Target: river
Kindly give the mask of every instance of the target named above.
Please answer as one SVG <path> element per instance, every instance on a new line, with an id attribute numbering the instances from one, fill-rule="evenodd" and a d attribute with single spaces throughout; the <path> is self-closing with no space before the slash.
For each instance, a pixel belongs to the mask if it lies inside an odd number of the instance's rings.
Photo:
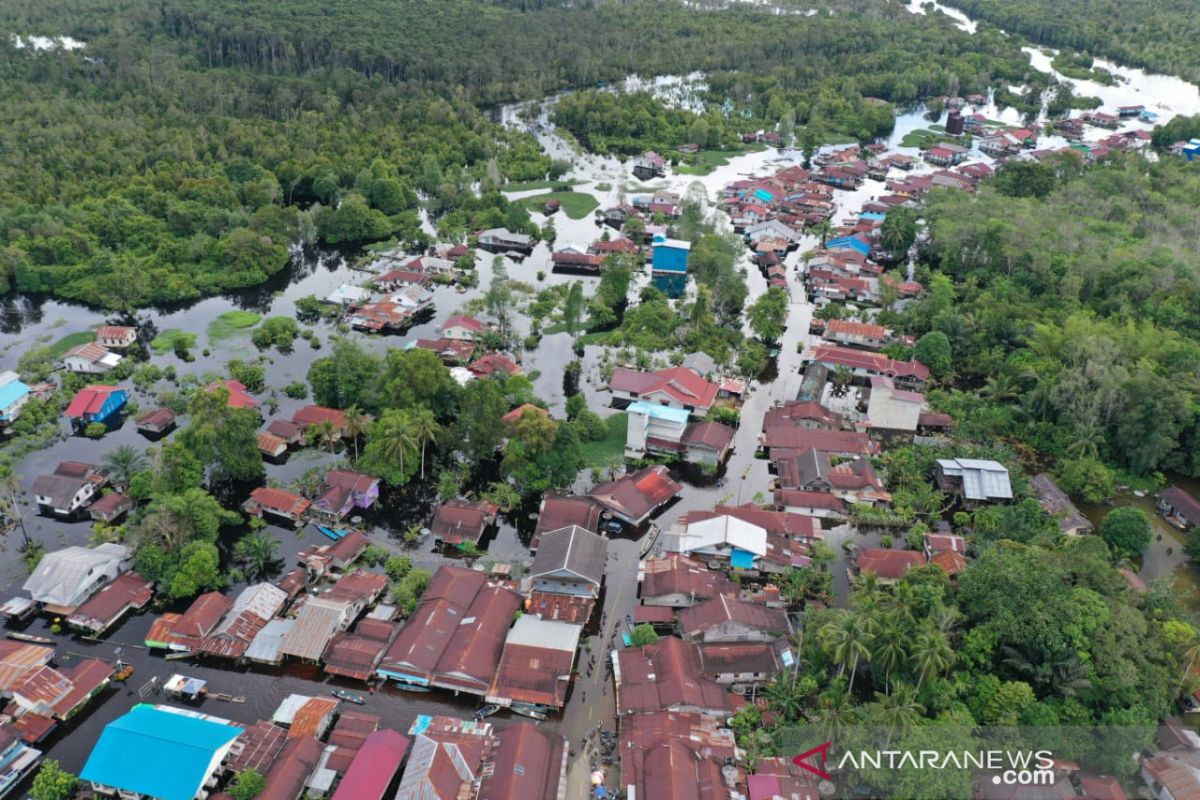
<path id="1" fill-rule="evenodd" d="M 195 363 L 186 364 L 171 354 L 153 357 L 155 364 L 222 378 L 226 360 L 258 355 L 247 335 L 206 343 L 208 323 L 227 309 L 250 309 L 266 315 L 294 316 L 296 299 L 312 294 L 322 297 L 343 283 L 362 280 L 338 252 L 299 251 L 288 268 L 261 287 L 170 307 L 146 309 L 137 313 L 138 323 L 161 330 L 176 328 L 199 334 Z M 799 350 L 810 341 L 807 332 L 812 313 L 797 272 L 799 253 L 818 244 L 811 236 L 788 259 L 792 298 L 775 380 L 750 388 L 723 486 L 710 480 L 687 483 L 680 499 L 656 520 L 665 530 L 687 511 L 765 499 L 770 479 L 766 462 L 753 457 L 763 414 L 771 404 L 794 397 L 799 384 Z M 575 190 L 595 194 L 602 209 L 617 203 L 623 186 L 631 193 L 662 187 L 683 194 L 695 183 L 712 199 L 727 182 L 750 175 L 766 175 L 800 159 L 799 152 L 766 150 L 737 156 L 705 176 L 672 175 L 649 184 L 635 185 L 618 159 L 580 154 L 555 131 L 549 116 L 556 97 L 537 102 L 503 106 L 496 111 L 501 123 L 531 130 L 550 156 L 571 160 Z M 208 702 L 205 711 L 247 722 L 268 716 L 283 696 L 291 692 L 325 693 L 320 676 L 304 668 L 233 670 L 202 664 L 173 664 L 128 647 L 124 655 L 136 668 L 133 685 L 180 670 L 208 679 L 213 691 L 247 695 L 245 706 Z M 75 304 L 39 297 L 15 296 L 0 302 L 0 369 L 14 368 L 22 351 L 110 321 L 111 315 Z M 1140 102 L 1159 112 L 1162 121 L 1177 113 L 1200 113 L 1200 91 L 1192 84 L 1102 63 L 1125 80 L 1117 87 L 1077 86 L 1082 94 L 1097 94 L 1110 103 Z M 126 711 L 137 698 L 117 688 L 52 738 L 48 753 L 74 772 L 82 766 L 103 725 Z M 26 491 L 36 477 L 63 460 L 97 461 L 119 444 L 147 445 L 128 423 L 99 441 L 65 436 L 21 462 L 19 473 Z M 482 252 L 476 261 L 481 285 L 461 295 L 450 287 L 435 288 L 437 315 L 400 338 L 350 334 L 372 351 L 381 352 L 414 337 L 436 335 L 437 326 L 469 300 L 483 295 L 491 281 L 491 256 Z M 563 409 L 562 371 L 573 356 L 568 334 L 546 335 L 535 352 L 525 354 L 526 368 L 536 370 L 535 391 L 560 415 Z M 420 695 L 386 692 L 373 696 L 369 709 L 383 715 L 385 724 L 403 730 L 418 713 L 467 714 L 474 702 L 453 700 L 442 693 Z M 609 623 L 599 642 L 634 603 L 636 549 L 628 542 L 617 542 L 608 571 L 605 607 Z M 276 388 L 304 379 L 313 360 L 326 354 L 334 330 L 328 322 L 311 325 L 325 345 L 316 351 L 299 339 L 294 354 L 270 356 L 266 384 Z M 67 664 L 73 653 L 110 658 L 116 645 L 140 643 L 155 615 L 149 612 L 129 619 L 103 643 L 91 644 L 74 637 L 60 637 L 59 661 Z M 51 549 L 90 540 L 87 523 L 66 523 L 26 513 L 30 534 Z M 538 287 L 580 279 L 551 272 L 549 247 L 541 243 L 528 260 L 506 263 L 511 278 Z M 403 529 L 410 518 L 428 513 L 429 507 L 399 499 L 369 517 L 380 537 Z M 644 86 L 681 105 L 694 102 L 693 86 L 703 75 L 630 80 L 625 87 Z M 0 600 L 17 593 L 26 576 L 14 540 L 0 550 Z M 836 192 L 836 223 L 851 218 L 864 203 L 884 192 L 883 182 L 867 180 L 856 192 Z M 594 219 L 569 220 L 562 211 L 554 218 L 559 243 L 594 241 L 603 232 Z M 310 451 L 268 468 L 268 480 L 287 483 L 309 467 L 329 463 L 335 457 Z M 599 368 L 602 348 L 586 348 L 583 389 L 592 407 L 607 413 Z M 916 155 L 918 150 L 898 146 L 905 133 L 940 122 L 918 107 L 899 114 L 888 142 L 891 150 Z M 508 519 L 488 546 L 490 557 L 527 560 L 529 551 Z M 573 737 L 582 726 L 592 726 L 591 710 L 572 695 L 563 720 L 546 723 Z M 299 533 L 271 526 L 290 567 L 299 548 L 323 540 L 309 528 Z M 1158 543 L 1147 558 L 1147 570 L 1178 571 L 1178 546 L 1166 562 L 1155 558 Z M 1011 124 L 1022 122 L 1014 110 L 987 105 L 972 110 Z M 766 282 L 744 257 L 751 299 L 766 291 Z M 415 562 L 434 569 L 442 560 L 426 547 L 411 552 Z M 304 402 L 280 396 L 279 415 L 285 417 Z M 950 8 L 936 6 L 972 32 L 975 24 Z M 1036 67 L 1049 69 L 1049 58 L 1039 51 L 1029 51 Z M 843 594 L 847 586 L 844 569 L 837 569 L 835 587 Z M 827 533 L 839 542 L 853 533 L 845 527 Z M 529 321 L 518 315 L 517 330 L 524 334 Z M 582 473 L 577 488 L 585 490 L 591 478 Z M 1039 146 L 1053 146 L 1062 141 L 1047 137 Z M 36 621 L 32 630 L 45 631 L 45 621 Z M 571 767 L 573 779 L 587 765 Z M 597 279 L 581 278 L 590 289 Z"/>

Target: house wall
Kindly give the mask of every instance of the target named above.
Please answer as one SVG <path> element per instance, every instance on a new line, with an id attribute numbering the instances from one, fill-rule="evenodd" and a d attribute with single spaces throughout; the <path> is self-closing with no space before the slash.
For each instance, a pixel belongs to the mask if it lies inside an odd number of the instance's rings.
<path id="1" fill-rule="evenodd" d="M 596 597 L 598 593 L 598 587 L 589 581 L 564 577 L 548 576 L 533 579 L 531 590 L 549 593 L 583 597 Z"/>
<path id="2" fill-rule="evenodd" d="M 722 642 L 729 643 L 770 641 L 777 637 L 770 632 L 763 631 L 732 621 L 725 621 L 719 625 L 705 630 L 698 636 L 687 636 L 688 640 L 703 642 Z"/>

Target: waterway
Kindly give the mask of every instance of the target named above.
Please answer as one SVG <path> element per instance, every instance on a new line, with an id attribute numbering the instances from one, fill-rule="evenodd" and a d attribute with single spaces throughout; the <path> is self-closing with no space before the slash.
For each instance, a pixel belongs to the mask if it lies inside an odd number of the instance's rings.
<path id="1" fill-rule="evenodd" d="M 248 309 L 267 315 L 293 316 L 297 299 L 312 294 L 322 297 L 343 283 L 362 281 L 341 253 L 308 249 L 298 251 L 290 266 L 262 287 L 179 305 L 138 311 L 135 322 L 149 329 L 177 328 L 199 334 L 194 363 L 184 363 L 171 354 L 153 357 L 155 364 L 222 378 L 229 358 L 255 358 L 258 354 L 246 335 L 207 343 L 207 325 L 225 310 Z M 788 260 L 792 300 L 774 380 L 750 387 L 742 411 L 743 421 L 721 483 L 709 480 L 687 483 L 681 497 L 655 520 L 665 530 L 689 510 L 765 499 L 769 482 L 766 462 L 753 458 L 761 419 L 770 404 L 794 397 L 799 385 L 799 363 L 813 309 L 802 290 L 798 253 L 817 245 L 811 236 Z M 800 152 L 765 150 L 738 155 L 705 176 L 672 175 L 649 184 L 637 184 L 618 159 L 581 154 L 554 130 L 551 114 L 555 96 L 539 102 L 509 105 L 496 110 L 500 122 L 532 131 L 549 155 L 574 162 L 567 179 L 579 182 L 574 189 L 595 194 L 602 209 L 618 202 L 623 195 L 663 188 L 682 193 L 701 190 L 710 200 L 731 180 L 770 173 L 800 160 Z M 244 706 L 209 701 L 203 710 L 246 722 L 269 716 L 282 697 L 291 692 L 326 693 L 323 676 L 307 668 L 233 670 L 205 664 L 166 662 L 137 648 L 157 612 L 132 617 L 99 645 L 68 636 L 58 636 L 60 664 L 79 655 L 112 657 L 115 646 L 127 645 L 122 655 L 136 667 L 133 685 L 180 670 L 209 680 L 212 691 L 246 695 Z M 101 311 L 44 297 L 16 296 L 0 301 L 0 369 L 13 368 L 23 351 L 108 322 L 125 322 Z M 1079 92 L 1103 97 L 1106 104 L 1142 103 L 1159 112 L 1161 121 L 1176 113 L 1200 113 L 1200 92 L 1195 85 L 1103 63 L 1124 80 L 1109 95 L 1082 85 Z M 137 696 L 120 687 L 53 737 L 48 751 L 69 770 L 79 770 L 103 726 L 137 701 Z M 128 424 L 98 441 L 64 435 L 20 464 L 19 475 L 26 491 L 38 475 L 69 459 L 96 462 L 119 444 L 148 445 Z M 386 690 L 372 697 L 368 709 L 383 715 L 385 724 L 402 730 L 419 713 L 467 714 L 475 704 L 472 699 L 456 700 L 440 692 L 421 696 Z M 491 285 L 492 257 L 481 252 L 476 264 L 481 285 L 461 295 L 450 287 L 435 288 L 436 315 L 402 337 L 351 335 L 377 353 L 419 336 L 435 336 L 439 324 Z M 562 371 L 572 357 L 569 335 L 547 335 L 535 351 L 523 354 L 527 370 L 535 371 L 535 391 L 560 415 L 563 409 Z M 636 546 L 624 540 L 614 543 L 605 600 L 606 628 L 593 641 L 600 648 L 635 600 Z M 304 379 L 313 360 L 326 354 L 335 329 L 327 322 L 311 325 L 325 346 L 314 351 L 301 339 L 292 355 L 270 355 L 266 384 L 276 388 Z M 86 523 L 65 523 L 25 510 L 29 532 L 49 549 L 88 542 L 92 531 Z M 1196 587 L 1190 568 L 1179 568 L 1181 549 L 1169 528 L 1146 557 L 1146 575 L 1173 575 L 1180 589 Z M 581 279 L 552 273 L 549 247 L 542 243 L 523 263 L 505 261 L 510 278 L 538 287 Z M 367 519 L 383 540 L 431 510 L 402 497 Z M 630 81 L 627 86 L 645 86 L 682 105 L 694 102 L 693 86 L 704 76 L 691 75 Z M 528 560 L 528 551 L 513 522 L 529 523 L 525 517 L 506 521 L 488 546 L 489 558 Z M 583 703 L 574 693 L 563 718 L 545 723 L 573 738 L 593 723 L 604 706 Z M 0 599 L 17 593 L 26 576 L 14 540 L 0 548 Z M 867 180 L 859 190 L 835 193 L 837 223 L 853 217 L 863 204 L 885 192 L 883 182 Z M 286 484 L 310 467 L 328 463 L 337 457 L 310 451 L 268 468 L 268 480 Z M 593 217 L 572 221 L 561 212 L 554 218 L 559 242 L 587 244 L 603 233 Z M 607 412 L 600 371 L 601 348 L 586 348 L 583 390 L 591 407 Z M 901 113 L 887 142 L 892 150 L 917 155 L 917 150 L 898 146 L 905 133 L 945 120 L 918 108 Z M 271 526 L 288 567 L 301 547 L 323 541 L 311 528 L 298 532 Z M 991 102 L 972 110 L 1011 124 L 1022 122 L 1013 109 L 999 109 Z M 434 568 L 442 561 L 427 544 L 409 551 L 417 564 Z M 766 282 L 744 258 L 751 299 L 765 291 Z M 302 403 L 279 394 L 279 416 L 287 417 Z M 1035 67 L 1049 69 L 1049 56 L 1032 50 Z M 836 542 L 851 537 L 852 530 L 843 528 L 827 532 Z M 844 562 L 835 574 L 835 587 L 845 592 Z M 592 677 L 585 684 L 594 694 L 603 682 Z M 971 32 L 975 24 L 958 13 L 959 23 Z M 528 322 L 518 314 L 517 330 L 526 333 Z M 586 489 L 591 478 L 582 473 L 577 488 Z M 1062 141 L 1047 137 L 1039 146 L 1054 146 Z M 47 623 L 38 620 L 31 629 L 42 633 Z M 597 279 L 582 278 L 589 292 Z M 572 775 L 587 767 L 576 762 Z"/>

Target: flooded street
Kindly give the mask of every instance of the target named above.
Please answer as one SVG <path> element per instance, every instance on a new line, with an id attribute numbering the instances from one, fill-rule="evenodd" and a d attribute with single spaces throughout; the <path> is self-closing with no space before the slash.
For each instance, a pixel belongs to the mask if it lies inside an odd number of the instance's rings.
<path id="1" fill-rule="evenodd" d="M 211 690 L 246 696 L 244 705 L 207 700 L 204 712 L 248 723 L 268 716 L 288 693 L 327 694 L 331 686 L 317 669 L 304 667 L 233 669 L 206 663 L 168 662 L 139 648 L 158 608 L 126 620 L 99 644 L 60 634 L 57 662 L 65 665 L 80 657 L 113 658 L 116 646 L 136 670 L 127 687 L 118 686 L 51 737 L 46 751 L 72 773 L 80 769 L 104 725 L 139 701 L 135 689 L 156 675 L 160 680 L 177 671 L 209 680 Z M 207 325 L 225 311 L 244 308 L 268 316 L 295 317 L 297 300 L 312 294 L 322 298 L 344 283 L 359 284 L 367 278 L 338 253 L 309 250 L 297 253 L 290 267 L 256 290 L 210 298 L 177 307 L 138 311 L 138 324 L 157 330 L 178 329 L 198 334 L 193 363 L 186 363 L 171 353 L 153 356 L 154 364 L 213 379 L 227 377 L 225 365 L 231 358 L 254 359 L 260 355 L 245 332 L 210 343 Z M 754 458 L 763 415 L 771 405 L 796 397 L 802 349 L 813 342 L 807 331 L 815 308 L 805 297 L 800 255 L 819 243 L 808 236 L 786 259 L 791 297 L 786 331 L 780 344 L 776 379 L 749 388 L 723 481 L 686 482 L 680 498 L 655 520 L 664 531 L 688 511 L 770 500 L 768 461 Z M 649 184 L 637 184 L 619 159 L 581 154 L 555 130 L 550 118 L 555 98 L 497 108 L 498 121 L 533 132 L 549 156 L 574 162 L 564 179 L 575 182 L 574 190 L 594 194 L 601 209 L 616 205 L 626 196 L 662 188 L 682 194 L 698 183 L 711 203 L 726 183 L 750 176 L 765 176 L 802 160 L 799 152 L 768 149 L 736 156 L 704 177 L 673 174 Z M 25 520 L 30 536 L 50 550 L 91 541 L 91 524 L 39 517 L 28 494 L 34 480 L 67 459 L 96 463 L 119 445 L 149 446 L 130 421 L 100 440 L 66 436 L 22 461 L 18 474 L 26 495 Z M 51 299 L 19 296 L 0 300 L 0 369 L 14 369 L 23 352 L 114 320 L 111 314 Z M 1158 112 L 1160 123 L 1177 114 L 1200 114 L 1200 89 L 1185 82 L 1097 61 L 1124 79 L 1116 87 L 1072 80 L 1080 94 L 1100 96 L 1107 106 L 1137 101 Z M 601 630 L 586 643 L 598 655 L 608 647 L 616 625 L 636 604 L 637 543 L 623 539 L 610 546 Z M 349 335 L 373 352 L 383 352 L 419 337 L 437 338 L 440 323 L 486 292 L 492 280 L 492 255 L 480 251 L 475 262 L 480 285 L 461 293 L 448 286 L 434 286 L 436 314 L 401 336 Z M 387 689 L 371 696 L 366 710 L 383 715 L 385 726 L 404 731 L 418 714 L 469 716 L 479 699 L 467 696 L 457 699 L 444 692 L 416 694 Z M 577 679 L 564 714 L 543 724 L 575 740 L 600 720 L 611 726 L 611 682 L 599 668 Z M 536 350 L 519 354 L 536 390 L 557 417 L 564 414 L 563 370 L 573 358 L 570 334 L 545 335 Z M 1160 537 L 1145 556 L 1145 578 L 1170 577 L 1190 605 L 1200 608 L 1200 589 L 1195 570 L 1184 563 L 1179 534 L 1153 515 Z M 292 382 L 303 382 L 313 361 L 328 354 L 336 330 L 332 322 L 309 324 L 323 345 L 317 350 L 299 338 L 292 354 L 267 353 L 266 384 L 275 391 Z M 581 280 L 590 296 L 598 279 L 552 273 L 551 247 L 542 242 L 523 262 L 505 261 L 509 279 L 538 288 Z M 367 517 L 375 538 L 399 549 L 398 533 L 433 510 L 426 504 L 393 500 Z M 339 456 L 310 450 L 293 453 L 285 464 L 267 464 L 267 481 L 286 485 L 308 469 L 340 461 Z M 522 532 L 507 518 L 487 545 L 487 560 L 531 561 Z M 599 369 L 604 348 L 590 345 L 585 351 L 582 389 L 594 411 L 612 414 Z M 26 576 L 15 535 L 0 548 L 0 601 L 19 593 Z M 835 191 L 835 224 L 854 218 L 863 204 L 885 193 L 883 181 L 867 180 L 856 191 Z M 604 230 L 592 216 L 572 221 L 561 211 L 553 217 L 558 245 L 596 241 Z M 627 86 L 643 86 L 683 106 L 696 101 L 691 87 L 702 75 L 630 81 Z M 919 107 L 899 114 L 887 142 L 890 151 L 919 156 L 919 150 L 899 146 L 905 134 L 939 123 Z M 271 526 L 266 529 L 280 540 L 279 554 L 289 569 L 301 547 L 328 541 L 310 527 L 297 531 Z M 841 541 L 870 541 L 844 526 L 826 535 L 839 557 L 834 586 L 843 598 L 847 590 Z M 751 302 L 768 287 L 746 252 L 742 256 Z M 1022 121 L 1015 109 L 999 109 L 991 102 L 970 110 L 1015 126 Z M 433 569 L 445 561 L 426 544 L 408 552 L 417 566 Z M 290 399 L 279 390 L 276 417 L 286 418 L 310 400 Z M 1050 71 L 1050 55 L 1027 48 L 1035 68 Z M 952 9 L 934 3 L 972 33 L 975 24 Z M 582 757 L 571 764 L 572 786 L 588 771 Z M 516 341 L 529 331 L 529 319 L 516 315 Z M 50 622 L 39 618 L 28 631 L 46 636 Z M 1059 147 L 1065 139 L 1043 136 L 1038 147 Z M 1153 499 L 1124 497 L 1153 513 Z M 525 530 L 533 525 L 526 510 L 514 514 Z M 135 391 L 132 396 L 146 410 L 151 399 Z M 1097 524 L 1105 509 L 1086 508 Z M 508 193 L 514 200 L 546 190 Z M 591 478 L 582 473 L 577 488 L 587 489 Z M 545 225 L 544 215 L 532 213 L 535 223 Z M 922 161 L 916 174 L 934 170 Z M 970 160 L 992 162 L 975 151 Z M 532 295 L 517 294 L 522 308 Z M 727 229 L 728 220 L 719 214 L 718 225 Z M 1125 127 L 1151 127 L 1135 121 Z"/>

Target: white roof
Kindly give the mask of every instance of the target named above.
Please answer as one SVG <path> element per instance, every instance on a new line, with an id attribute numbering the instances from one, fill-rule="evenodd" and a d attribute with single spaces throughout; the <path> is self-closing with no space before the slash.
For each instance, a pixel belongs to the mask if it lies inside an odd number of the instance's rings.
<path id="1" fill-rule="evenodd" d="M 248 612 L 262 620 L 270 620 L 277 614 L 287 600 L 287 593 L 273 584 L 264 582 L 244 588 L 235 599 L 231 608 L 220 625 L 215 629 L 215 633 L 223 633 L 235 624 L 243 612 Z"/>
<path id="2" fill-rule="evenodd" d="M 127 546 L 113 543 L 106 543 L 93 548 L 71 546 L 45 555 L 23 586 L 37 602 L 58 605 L 73 605 L 79 598 L 80 590 L 85 586 L 96 586 L 95 581 L 90 578 L 98 572 L 106 573 L 111 578 L 119 574 L 123 563 L 131 557 L 131 551 Z"/>
<path id="3" fill-rule="evenodd" d="M 765 529 L 741 519 L 727 515 L 721 515 L 713 518 L 689 524 L 683 534 L 678 537 L 678 552 L 687 552 L 725 544 L 761 556 L 767 553 L 767 533 Z"/>
<path id="4" fill-rule="evenodd" d="M 549 620 L 530 614 L 523 614 L 515 623 L 508 633 L 505 644 L 519 645 L 572 652 L 576 651 L 583 626 L 559 621 Z"/>
<path id="5" fill-rule="evenodd" d="M 343 284 L 326 297 L 327 302 L 340 304 L 363 301 L 368 299 L 372 296 L 372 292 L 366 288 L 355 286 L 348 284 Z"/>
<path id="6" fill-rule="evenodd" d="M 1012 499 L 1013 495 L 1007 469 L 997 461 L 974 459 L 939 459 L 938 463 L 945 475 L 962 478 L 964 496 L 970 500 Z"/>
<path id="7" fill-rule="evenodd" d="M 310 696 L 299 694 L 290 694 L 283 700 L 277 708 L 272 717 L 272 721 L 277 724 L 287 725 L 291 724 L 297 712 L 307 703 L 314 698 Z"/>
<path id="8" fill-rule="evenodd" d="M 458 367 L 452 367 L 448 370 L 452 378 L 463 388 L 476 377 L 467 367 L 456 366 Z"/>
<path id="9" fill-rule="evenodd" d="M 867 417 L 870 427 L 889 430 L 915 431 L 918 425 L 920 415 L 925 405 L 925 397 L 915 392 L 896 391 L 889 379 L 873 380 L 868 403 Z"/>
<path id="10" fill-rule="evenodd" d="M 247 659 L 260 662 L 273 663 L 280 658 L 279 650 L 287 633 L 295 625 L 295 618 L 278 618 L 271 620 L 257 633 L 245 652 Z"/>
<path id="11" fill-rule="evenodd" d="M 653 247 L 657 247 L 661 246 L 690 251 L 691 247 L 691 243 L 687 241 L 683 240 L 664 238 L 665 239 L 653 241 Z"/>

